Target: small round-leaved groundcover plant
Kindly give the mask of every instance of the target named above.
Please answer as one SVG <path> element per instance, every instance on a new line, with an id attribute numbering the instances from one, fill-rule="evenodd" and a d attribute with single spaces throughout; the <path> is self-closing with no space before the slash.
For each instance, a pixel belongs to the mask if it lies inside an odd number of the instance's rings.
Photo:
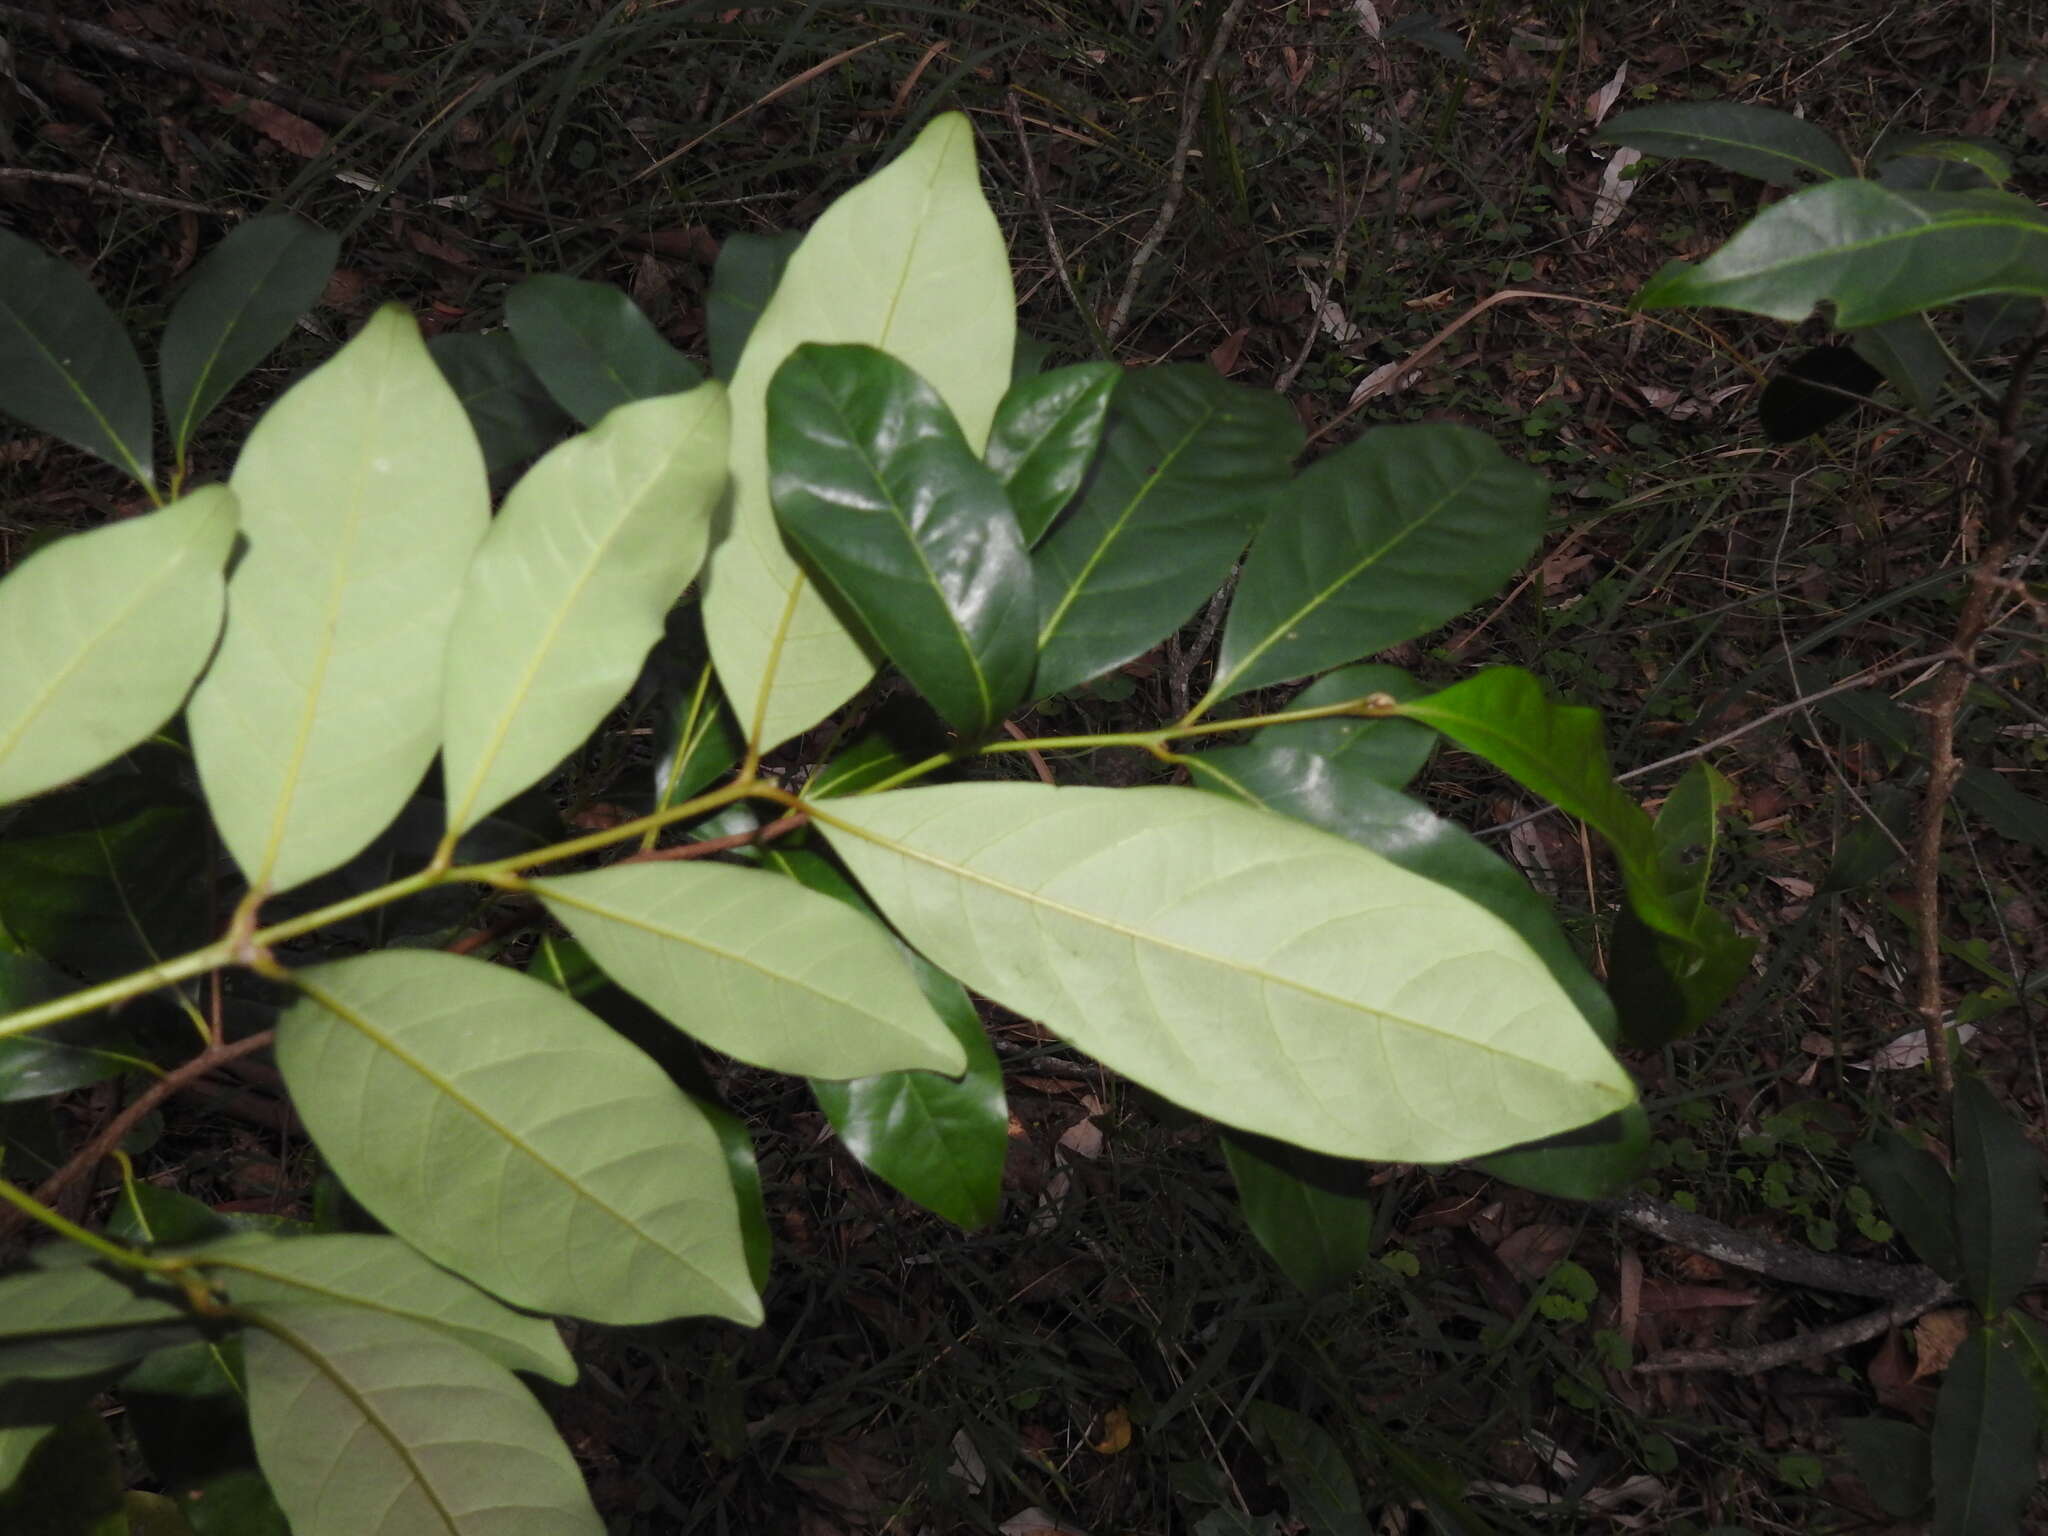
<path id="1" fill-rule="evenodd" d="M 1697 770 L 1652 821 L 1613 784 L 1594 713 L 1553 703 L 1528 673 L 1491 668 L 1435 693 L 1365 657 L 1437 627 L 1496 590 L 1537 547 L 1547 486 L 1470 429 L 1382 425 L 1297 472 L 1303 434 L 1286 400 L 1195 367 L 1020 366 L 1011 275 L 962 116 L 943 116 L 795 240 L 731 239 L 710 303 L 711 380 L 612 289 L 556 276 L 513 290 L 504 331 L 425 342 L 409 314 L 387 307 L 256 422 L 225 485 L 187 485 L 193 431 L 320 291 L 334 241 L 286 216 L 245 224 L 201 264 L 165 328 L 157 372 L 172 461 L 159 483 L 152 393 L 129 338 L 68 264 L 0 235 L 0 408 L 131 472 L 157 509 L 33 551 L 0 588 L 0 1102 L 1 1196 L 56 1236 L 0 1284 L 0 1483 L 18 1507 L 121 1497 L 97 1394 L 246 1423 L 254 1460 L 185 1468 L 157 1413 L 129 1415 L 155 1478 L 182 1497 L 317 1536 L 601 1530 L 571 1457 L 517 1373 L 574 1378 L 549 1313 L 633 1325 L 697 1314 L 758 1323 L 768 1244 L 747 1137 L 691 1077 L 686 1039 L 756 1067 L 803 1075 L 851 1152 L 912 1199 L 967 1227 L 996 1214 L 1005 1122 L 1000 1075 L 969 994 L 1009 1007 L 1165 1098 L 1219 1122 L 1252 1229 L 1301 1284 L 1332 1284 L 1365 1260 L 1370 1224 L 1330 1173 L 1346 1160 L 1459 1161 L 1569 1197 L 1607 1193 L 1635 1172 L 1646 1126 L 1615 1043 L 1660 1044 L 1702 1021 L 1746 969 L 1749 947 L 1703 901 L 1722 783 Z M 323 1163 L 384 1231 L 234 1218 L 131 1175 L 101 1228 L 60 1215 L 60 1198 L 176 1087 L 268 1049 Z M 1610 995 L 1512 868 L 1402 791 L 1443 736 L 1600 831 L 1627 882 L 1622 954 Z M 1209 688 L 1182 717 L 1142 732 L 1019 741 L 1006 719 L 1147 653 L 1228 582 L 1241 561 Z M 657 764 L 642 814 L 571 832 L 547 787 L 629 699 L 652 695 Z M 987 755 L 1137 746 L 1185 770 L 1185 787 L 1059 787 L 992 774 Z M 112 1075 L 153 1080 L 63 1168 L 46 1129 L 50 1097 Z M 631 1041 L 605 1018 L 623 991 L 680 1033 Z M 525 969 L 486 956 L 511 933 L 541 930 Z M 1311 679 L 1277 711 L 1247 702 Z"/>

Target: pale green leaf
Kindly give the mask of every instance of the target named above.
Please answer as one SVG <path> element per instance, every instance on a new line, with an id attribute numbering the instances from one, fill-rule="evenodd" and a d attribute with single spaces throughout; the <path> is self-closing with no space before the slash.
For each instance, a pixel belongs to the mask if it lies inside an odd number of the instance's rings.
<path id="1" fill-rule="evenodd" d="M 603 1528 L 570 1453 L 535 1398 L 506 1370 L 436 1330 L 389 1314 L 343 1307 L 293 1306 L 267 1310 L 246 1337 L 250 1419 L 258 1460 L 297 1536 L 602 1536 Z"/>
<path id="2" fill-rule="evenodd" d="M 1176 788 L 1113 790 L 982 783 L 907 790 L 814 805 L 812 813 L 881 911 L 929 958 L 979 992 L 1045 1025 L 1118 1072 L 1221 1122 L 1343 1157 L 1449 1162 L 1570 1129 L 1619 1110 L 1634 1098 L 1631 1082 L 1539 959 L 1511 928 L 1473 902 L 1349 842 L 1215 796 Z"/>
<path id="3" fill-rule="evenodd" d="M 526 1371 L 567 1385 L 578 1373 L 551 1320 L 516 1313 L 443 1268 L 436 1267 L 400 1239 L 379 1235 L 344 1233 L 282 1237 L 248 1232 L 179 1251 L 176 1256 L 202 1264 L 237 1304 L 265 1311 L 288 1305 L 343 1305 L 384 1313 L 439 1329 L 508 1369 Z"/>
<path id="4" fill-rule="evenodd" d="M 88 772 L 143 740 L 176 712 L 209 657 L 220 630 L 224 588 L 222 570 L 235 535 L 236 500 L 226 487 L 203 488 L 164 509 L 59 540 L 29 557 L 0 586 L 0 787 L 0 804 L 35 794 Z"/>
<path id="5" fill-rule="evenodd" d="M 154 1325 L 188 1323 L 191 1319 L 170 1290 L 141 1284 L 131 1285 L 90 1265 L 78 1264 L 58 1268 L 27 1271 L 0 1279 L 0 1345 L 52 1334 L 126 1329 Z"/>
<path id="6" fill-rule="evenodd" d="M 250 546 L 229 584 L 229 617 L 219 653 L 192 701 L 188 722 L 202 782 L 224 841 L 253 886 L 282 891 L 335 867 L 367 845 L 411 797 L 439 746 L 442 662 L 463 574 L 489 523 L 483 460 L 462 406 L 429 356 L 409 314 L 387 306 L 336 356 L 290 389 L 253 428 L 232 479 Z"/>
<path id="7" fill-rule="evenodd" d="M 949 407 L 971 446 L 979 453 L 1009 380 L 1014 339 L 1014 292 L 1002 236 L 979 184 L 970 125 L 962 114 L 936 117 L 900 158 L 835 201 L 797 248 L 748 340 L 732 379 L 733 525 L 711 554 L 704 610 L 717 670 L 743 726 L 767 748 L 822 719 L 868 680 L 875 662 L 798 567 L 783 542 L 769 498 L 765 403 L 768 384 L 786 357 L 804 342 L 869 344 L 894 356 L 928 381 Z"/>
<path id="8" fill-rule="evenodd" d="M 1832 301 L 1836 329 L 1854 329 L 1986 294 L 2048 295 L 2048 216 L 2024 197 L 1990 188 L 1965 192 L 1900 192 L 1867 180 L 1843 179 L 1798 191 L 1764 210 L 1703 263 L 1670 262 L 1643 287 L 1635 302 L 1642 308 L 1717 306 L 1793 321 L 1804 320 L 1821 301 Z"/>
<path id="9" fill-rule="evenodd" d="M 552 913 L 576 935 L 610 977 L 704 1044 L 753 1065 L 815 1077 L 849 1079 L 895 1070 L 924 1069 L 957 1076 L 967 1065 L 959 1043 L 935 1014 L 887 930 L 859 912 L 774 874 L 706 861 L 630 864 L 531 884 Z"/>
<path id="10" fill-rule="evenodd" d="M 709 383 L 692 390 L 618 406 L 597 427 L 554 448 L 516 484 L 469 567 L 447 650 L 443 760 L 450 835 L 459 834 L 545 774 L 589 735 L 631 687 L 670 610 L 700 566 L 714 508 L 724 487 L 727 413 L 723 388 Z"/>
<path id="11" fill-rule="evenodd" d="M 734 1199 L 715 1134 L 656 1064 L 552 987 L 509 969 L 431 951 L 391 950 L 297 973 L 308 994 L 280 1022 L 276 1057 L 310 1133 L 353 1195 L 414 1248 L 517 1305 L 630 1325 L 704 1312 L 756 1323 L 761 1314 L 741 1250 Z"/>

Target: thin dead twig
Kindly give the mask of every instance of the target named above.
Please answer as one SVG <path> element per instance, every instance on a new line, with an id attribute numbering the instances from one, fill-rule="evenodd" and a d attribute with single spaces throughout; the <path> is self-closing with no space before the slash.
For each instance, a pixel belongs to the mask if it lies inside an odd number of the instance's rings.
<path id="1" fill-rule="evenodd" d="M 80 173 L 20 168 L 0 168 L 0 182 L 57 184 L 118 197 L 143 205 L 231 220 L 242 218 L 242 210 L 222 207 L 144 191 Z"/>
<path id="2" fill-rule="evenodd" d="M 901 32 L 892 32 L 844 50 L 780 83 L 686 143 L 626 179 L 625 185 L 633 185 L 663 169 L 727 127 L 785 95 L 800 88 L 861 53 L 902 37 Z"/>
<path id="3" fill-rule="evenodd" d="M 1667 1352 L 1634 1367 L 1643 1374 L 1711 1370 L 1746 1374 L 1769 1370 L 1853 1346 L 1958 1298 L 1957 1288 L 1923 1265 L 1892 1265 L 1820 1252 L 1770 1241 L 1640 1194 L 1596 1203 L 1597 1208 L 1642 1231 L 1720 1262 L 1814 1290 L 1876 1298 L 1886 1304 L 1861 1316 L 1785 1339 L 1737 1349 Z M 2048 1249 L 2037 1258 L 2032 1284 L 2048 1284 Z"/>
<path id="4" fill-rule="evenodd" d="M 1955 752 L 1956 723 L 1975 668 L 1976 652 L 2003 583 L 2003 567 L 2014 546 L 2024 503 L 2033 493 L 2039 465 L 2031 467 L 2024 487 L 2019 479 L 2020 423 L 2029 374 L 2048 342 L 2048 331 L 2041 331 L 2019 350 L 2000 408 L 1999 433 L 1991 448 L 1985 536 L 1954 628 L 1950 660 L 1937 681 L 1927 711 L 1928 776 L 1915 843 L 1912 872 L 1917 962 L 1917 1008 L 1941 1100 L 1947 1105 L 1954 1091 L 1954 1066 L 1947 1034 L 1942 988 L 1940 856 L 1948 804 L 1963 767 Z"/>
<path id="5" fill-rule="evenodd" d="M 1036 163 L 1029 141 L 1015 91 L 1005 93 L 1006 113 L 1017 141 L 1025 171 L 1028 195 L 1039 219 L 1053 267 L 1076 312 L 1088 328 L 1100 354 L 1105 358 L 1111 357 L 1112 348 L 1093 312 L 1083 301 L 1074 282 L 1053 222 Z"/>
<path id="6" fill-rule="evenodd" d="M 617 861 L 618 865 L 645 862 L 692 860 L 776 839 L 806 824 L 809 818 L 805 811 L 791 813 L 752 830 L 703 840 L 695 843 L 648 850 Z"/>
<path id="7" fill-rule="evenodd" d="M 63 43 L 74 40 L 123 60 L 221 85 L 245 95 L 266 100 L 311 120 L 333 127 L 363 126 L 389 135 L 407 132 L 402 124 L 364 110 L 347 108 L 313 98 L 263 77 L 193 57 L 167 46 L 131 38 L 109 28 L 59 16 L 53 6 L 39 9 L 0 3 L 0 18 L 41 31 Z"/>
<path id="8" fill-rule="evenodd" d="M 1695 746 L 1613 776 L 1617 783 L 1631 781 L 1693 760 L 1786 717 L 1800 713 L 1819 700 L 1859 688 L 1905 672 L 1931 669 L 1953 659 L 1954 652 L 1946 651 L 1896 661 L 1864 669 L 1832 685 L 1798 697 Z M 1475 834 L 1485 840 L 1500 837 L 1519 827 L 1558 811 L 1560 807 L 1552 803 Z"/>
<path id="9" fill-rule="evenodd" d="M 1232 0 L 1219 21 L 1209 50 L 1195 76 L 1183 105 L 1182 120 L 1170 166 L 1167 189 L 1152 227 L 1141 242 L 1105 331 L 1112 344 L 1124 333 L 1144 273 L 1163 242 L 1184 196 L 1187 163 L 1198 127 L 1202 97 L 1221 64 L 1230 36 L 1248 0 Z"/>
<path id="10" fill-rule="evenodd" d="M 169 1097 L 213 1071 L 237 1059 L 268 1047 L 274 1041 L 274 1030 L 265 1030 L 236 1041 L 212 1045 L 158 1079 L 113 1117 L 61 1167 L 51 1174 L 34 1193 L 35 1201 L 50 1207 L 73 1182 L 86 1175 L 116 1148 L 137 1123 Z M 0 1240 L 6 1240 L 26 1219 L 25 1214 L 15 1207 L 0 1212 Z"/>

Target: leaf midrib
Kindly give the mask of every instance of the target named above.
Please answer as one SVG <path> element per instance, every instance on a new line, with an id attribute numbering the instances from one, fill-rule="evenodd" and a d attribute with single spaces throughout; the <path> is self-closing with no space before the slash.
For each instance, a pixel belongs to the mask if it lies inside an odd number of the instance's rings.
<path id="1" fill-rule="evenodd" d="M 1220 697 L 1295 625 L 1335 598 L 1342 588 L 1395 551 L 1412 536 L 1434 521 L 1453 500 L 1483 475 L 1484 469 L 1475 468 L 1409 522 L 1400 526 L 1391 536 L 1356 560 L 1335 579 L 1313 593 L 1310 598 L 1269 631 L 1265 638 L 1223 677 L 1213 682 L 1211 691 Z"/>
<path id="2" fill-rule="evenodd" d="M 1368 1013 L 1419 1033 L 1491 1054 L 1557 1076 L 1567 1076 L 1546 1062 L 1429 1025 L 1423 1021 L 1337 995 L 1255 965 L 1194 948 L 1103 915 L 1073 907 L 867 829 L 813 806 L 812 817 L 904 858 L 1028 906 L 1042 908 L 1054 914 L 1207 965 L 1231 971 L 1351 1012 Z M 1611 1091 L 1605 1083 L 1586 1083 L 1603 1092 Z"/>
<path id="3" fill-rule="evenodd" d="M 605 563 L 605 557 L 641 513 L 652 488 L 665 476 L 676 456 L 673 450 L 658 461 L 631 495 L 622 499 L 620 510 L 602 537 L 589 544 L 582 567 L 569 583 L 568 594 L 535 634 L 525 662 L 484 748 L 480 751 L 456 811 L 449 816 L 450 832 L 467 830 L 479 798 L 530 695 L 534 679 L 551 658 L 562 629 L 577 612 L 584 593 Z M 469 571 L 489 583 L 496 579 L 482 560 L 472 557 Z M 506 533 L 521 532 L 534 521 L 530 519 Z M 493 534 L 507 528 L 502 522 L 493 525 Z"/>
<path id="4" fill-rule="evenodd" d="M 169 558 L 156 567 L 154 577 L 141 586 L 103 629 L 50 677 L 47 683 L 33 698 L 18 723 L 0 741 L 0 763 L 4 763 L 18 747 L 21 739 L 74 674 L 87 664 L 87 658 L 109 644 L 138 608 L 157 595 L 177 575 L 182 574 L 193 549 L 204 530 L 202 520 L 195 519 L 186 539 Z"/>
<path id="5" fill-rule="evenodd" d="M 893 1034 L 906 1035 L 887 1016 L 866 1010 L 851 999 L 827 991 L 791 973 L 774 970 L 746 955 L 674 928 L 660 926 L 657 919 L 642 917 L 565 893 L 558 882 L 530 882 L 530 888 L 548 902 L 561 903 L 660 940 L 684 945 L 754 972 L 765 980 L 784 984 L 883 1025 Z"/>
<path id="6" fill-rule="evenodd" d="M 688 1271 L 710 1284 L 712 1278 L 682 1253 L 669 1246 L 594 1191 L 489 1112 L 436 1069 L 402 1046 L 390 1035 L 344 1001 L 301 974 L 294 981 L 319 1005 L 358 1031 L 363 1037 L 420 1077 L 428 1085 L 545 1172 L 552 1175 L 580 1199 L 589 1203 L 652 1247 L 670 1255 Z"/>
<path id="7" fill-rule="evenodd" d="M 1038 632 L 1038 648 L 1043 653 L 1069 610 L 1079 599 L 1095 569 L 1107 555 L 1108 550 L 1123 534 L 1128 524 L 1201 432 L 1224 410 L 1222 406 L 1205 402 L 1199 419 L 1189 424 L 1179 440 L 1163 455 L 1153 472 L 1145 478 L 1095 545 L 1081 569 L 1067 585 L 1064 596 Z"/>

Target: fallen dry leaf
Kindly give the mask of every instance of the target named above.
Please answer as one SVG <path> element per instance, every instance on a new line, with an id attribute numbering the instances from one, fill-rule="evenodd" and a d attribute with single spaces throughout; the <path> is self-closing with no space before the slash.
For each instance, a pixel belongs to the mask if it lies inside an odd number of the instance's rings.
<path id="1" fill-rule="evenodd" d="M 1496 1247 L 1495 1254 L 1512 1273 L 1525 1282 L 1541 1279 L 1560 1261 L 1568 1256 L 1574 1244 L 1575 1230 L 1555 1223 L 1530 1223 L 1509 1234 Z"/>
<path id="2" fill-rule="evenodd" d="M 1970 1310 L 1963 1307 L 1948 1307 L 1926 1313 L 1915 1322 L 1913 1331 L 1915 1360 L 1910 1380 L 1917 1382 L 1944 1372 L 1970 1331 Z"/>
<path id="3" fill-rule="evenodd" d="M 1249 327 L 1239 327 L 1230 334 L 1210 352 L 1208 359 L 1211 367 L 1218 373 L 1227 377 L 1236 371 L 1240 362 L 1243 345 L 1249 334 Z"/>
<path id="4" fill-rule="evenodd" d="M 1109 1409 L 1102 1417 L 1100 1437 L 1091 1443 L 1091 1449 L 1101 1455 L 1115 1455 L 1128 1448 L 1132 1440 L 1132 1427 L 1128 1412 L 1123 1406 Z"/>
<path id="5" fill-rule="evenodd" d="M 1679 1283 L 1655 1279 L 1644 1279 L 1639 1303 L 1642 1313 L 1669 1312 L 1708 1308 L 1743 1307 L 1753 1305 L 1761 1298 L 1753 1291 L 1732 1288 Z"/>
<path id="6" fill-rule="evenodd" d="M 1087 1536 L 1079 1528 L 1067 1525 L 1041 1509 L 1035 1506 L 1029 1507 L 1001 1523 L 998 1529 L 1005 1536 Z"/>
<path id="7" fill-rule="evenodd" d="M 1891 1329 L 1866 1367 L 1866 1372 L 1879 1405 L 1904 1414 L 1923 1427 L 1931 1421 L 1937 1393 L 1934 1384 L 1914 1379 L 1900 1329 Z"/>
<path id="8" fill-rule="evenodd" d="M 244 96 L 210 82 L 201 82 L 206 94 L 218 105 L 247 121 L 265 135 L 293 153 L 305 158 L 313 158 L 325 150 L 328 141 L 325 131 L 312 122 L 272 103 Z"/>
<path id="9" fill-rule="evenodd" d="M 1617 69 L 1611 78 L 1591 94 L 1586 105 L 1590 125 L 1597 127 L 1611 110 L 1621 94 L 1626 82 L 1628 67 L 1625 61 Z"/>
<path id="10" fill-rule="evenodd" d="M 1928 1060 L 1929 1050 L 1924 1029 L 1917 1027 L 1896 1037 L 1863 1061 L 1850 1064 L 1854 1069 L 1864 1071 L 1903 1070 L 1920 1067 Z M 1952 1031 L 1955 1043 L 1966 1043 L 1977 1034 L 1976 1025 L 1964 1024 Z"/>
<path id="11" fill-rule="evenodd" d="M 1079 1120 L 1058 1137 L 1058 1145 L 1079 1157 L 1091 1161 L 1100 1155 L 1104 1142 L 1104 1136 L 1101 1128 L 1092 1115 Z"/>

